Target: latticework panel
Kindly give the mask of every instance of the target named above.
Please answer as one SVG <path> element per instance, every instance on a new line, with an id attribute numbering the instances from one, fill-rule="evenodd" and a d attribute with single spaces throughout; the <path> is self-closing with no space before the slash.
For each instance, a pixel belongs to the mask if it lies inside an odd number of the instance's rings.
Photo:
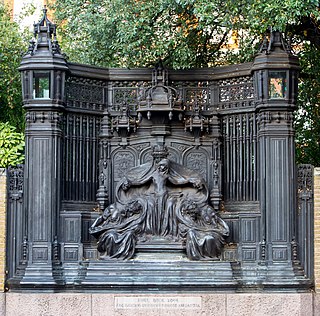
<path id="1" fill-rule="evenodd" d="M 246 107 L 254 107 L 254 93 L 253 80 L 252 76 L 243 76 L 239 77 L 224 79 L 218 81 L 219 91 L 219 108 L 224 109 L 228 109 Z"/>
<path id="2" fill-rule="evenodd" d="M 78 77 L 68 77 L 66 83 L 66 105 L 67 107 L 83 109 L 90 110 L 97 110 L 102 111 L 104 105 L 106 101 L 106 93 L 105 89 L 106 85 L 106 81 L 96 80 L 86 78 Z"/>

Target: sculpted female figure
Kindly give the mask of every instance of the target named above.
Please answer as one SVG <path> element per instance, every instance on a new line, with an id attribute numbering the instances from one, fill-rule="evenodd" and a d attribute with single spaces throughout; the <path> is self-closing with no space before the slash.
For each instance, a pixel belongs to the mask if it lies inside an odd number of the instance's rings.
<path id="1" fill-rule="evenodd" d="M 134 254 L 137 237 L 140 233 L 141 225 L 144 221 L 145 215 L 142 205 L 138 199 L 124 206 L 118 203 L 112 204 L 106 208 L 102 215 L 96 219 L 90 228 L 90 233 L 98 239 L 98 251 L 103 255 L 100 257 L 107 259 L 114 259 L 116 258 L 127 259 L 131 258 Z"/>
<path id="2" fill-rule="evenodd" d="M 207 260 L 218 259 L 225 243 L 225 239 L 229 234 L 229 228 L 225 222 L 221 218 L 217 216 L 213 208 L 205 203 L 198 204 L 192 201 L 185 201 L 177 214 L 180 225 L 180 233 L 186 237 L 186 250 L 188 258 L 195 260 Z"/>
<path id="3" fill-rule="evenodd" d="M 141 242 L 151 239 L 164 239 L 170 241 L 178 241 L 185 244 L 188 258 L 195 260 L 209 260 L 216 259 L 220 254 L 224 243 L 224 239 L 229 233 L 228 227 L 224 221 L 216 216 L 215 212 L 207 203 L 209 195 L 207 185 L 199 174 L 165 158 L 156 162 L 143 164 L 128 171 L 126 175 L 119 183 L 116 189 L 116 202 L 108 207 L 100 217 L 95 221 L 90 230 L 91 234 L 98 239 L 98 249 L 105 258 L 117 258 L 128 259 L 133 257 L 138 238 Z"/>
<path id="4" fill-rule="evenodd" d="M 165 236 L 169 235 L 173 236 L 177 235 L 177 223 L 175 213 L 182 200 L 189 199 L 199 202 L 205 202 L 208 198 L 208 190 L 206 185 L 200 175 L 182 166 L 167 159 L 162 159 L 157 163 L 148 163 L 137 167 L 130 170 L 124 179 L 119 183 L 116 194 L 116 199 L 122 203 L 140 197 L 144 202 L 144 206 L 147 210 L 147 219 L 145 225 L 145 230 L 146 234 L 161 236 Z"/>

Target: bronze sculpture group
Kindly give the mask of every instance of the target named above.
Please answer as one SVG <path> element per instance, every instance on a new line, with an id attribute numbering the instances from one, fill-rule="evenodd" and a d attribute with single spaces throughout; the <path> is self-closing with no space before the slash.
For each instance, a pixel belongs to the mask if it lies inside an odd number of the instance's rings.
<path id="1" fill-rule="evenodd" d="M 98 239 L 98 250 L 101 254 L 101 258 L 108 259 L 130 259 L 134 257 L 137 243 L 145 243 L 152 239 L 159 239 L 179 243 L 185 247 L 187 256 L 190 260 L 218 260 L 226 238 L 229 234 L 229 229 L 226 223 L 217 215 L 215 211 L 207 202 L 209 194 L 207 185 L 200 174 L 166 158 L 162 157 L 145 164 L 132 168 L 118 184 L 116 190 L 116 201 L 105 209 L 103 213 L 91 226 L 90 233 Z"/>

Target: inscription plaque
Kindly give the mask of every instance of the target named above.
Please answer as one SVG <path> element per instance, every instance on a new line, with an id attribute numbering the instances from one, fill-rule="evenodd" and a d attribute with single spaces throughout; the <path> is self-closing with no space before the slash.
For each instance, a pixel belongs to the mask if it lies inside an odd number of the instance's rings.
<path id="1" fill-rule="evenodd" d="M 156 296 L 152 297 L 148 296 L 133 297 L 129 296 L 122 296 L 120 297 L 115 297 L 115 309 L 178 309 L 197 310 L 202 308 L 202 304 L 201 297 L 196 297 L 192 296 L 187 297 L 171 296 Z"/>

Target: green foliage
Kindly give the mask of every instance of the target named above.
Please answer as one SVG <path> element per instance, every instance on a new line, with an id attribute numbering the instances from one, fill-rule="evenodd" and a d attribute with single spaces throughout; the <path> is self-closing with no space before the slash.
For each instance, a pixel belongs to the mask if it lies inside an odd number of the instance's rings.
<path id="1" fill-rule="evenodd" d="M 8 121 L 11 125 L 16 126 L 19 131 L 24 130 L 24 112 L 22 106 L 21 84 L 20 75 L 17 69 L 19 66 L 21 59 L 22 52 L 26 50 L 26 46 L 21 37 L 18 25 L 10 20 L 10 16 L 6 7 L 0 2 L 0 121 L 4 122 Z"/>
<path id="2" fill-rule="evenodd" d="M 316 166 L 320 166 L 320 62 L 320 51 L 316 49 L 310 44 L 305 44 L 300 54 L 300 63 L 302 67 L 302 71 L 300 75 L 299 86 L 298 111 L 297 110 L 295 120 L 297 151 L 297 160 L 301 163 L 310 163 Z"/>
<path id="3" fill-rule="evenodd" d="M 320 39 L 320 13 L 318 0 L 196 0 L 55 0 L 52 5 L 55 11 L 55 19 L 59 27 L 62 48 L 73 62 L 109 67 L 126 67 L 153 66 L 160 57 L 167 67 L 180 68 L 202 67 L 233 63 L 238 63 L 252 60 L 262 39 L 262 35 L 270 26 L 281 31 L 285 31 L 293 38 L 293 44 L 301 55 L 302 74 L 299 85 L 300 90 L 296 118 L 298 162 L 320 165 L 319 139 L 320 131 L 319 125 L 320 69 L 319 63 Z M 232 34 L 236 35 L 237 49 L 230 45 Z"/>
<path id="4" fill-rule="evenodd" d="M 24 134 L 17 132 L 15 127 L 11 126 L 7 123 L 0 123 L 0 167 L 3 168 L 10 166 L 15 166 L 24 162 Z"/>
<path id="5" fill-rule="evenodd" d="M 110 67 L 134 67 L 154 65 L 158 59 L 162 58 L 167 66 L 175 68 L 183 68 L 212 66 L 238 60 L 242 61 L 252 58 L 255 44 L 261 40 L 261 35 L 270 25 L 280 30 L 285 30 L 298 23 L 302 16 L 311 16 L 318 17 L 318 0 L 289 0 L 283 1 L 275 0 L 130 0 L 57 0 L 51 4 L 55 11 L 55 19 L 59 26 L 62 47 L 72 61 Z M 229 50 L 227 44 L 231 36 L 231 31 L 238 32 L 239 50 Z"/>

